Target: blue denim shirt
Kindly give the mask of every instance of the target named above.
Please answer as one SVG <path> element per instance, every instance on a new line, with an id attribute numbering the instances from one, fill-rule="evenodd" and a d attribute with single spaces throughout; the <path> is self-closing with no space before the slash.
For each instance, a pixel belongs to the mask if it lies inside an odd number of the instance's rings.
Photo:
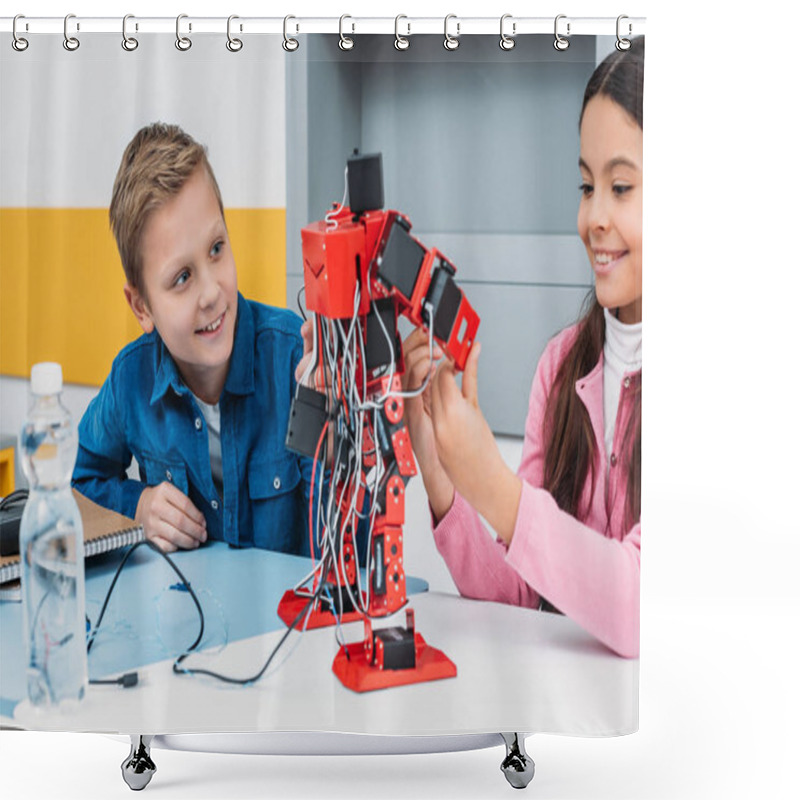
<path id="1" fill-rule="evenodd" d="M 309 555 L 308 506 L 313 462 L 286 449 L 284 443 L 295 385 L 294 370 L 303 353 L 300 318 L 292 312 L 249 301 L 240 295 L 231 364 L 220 400 L 223 497 L 219 496 L 212 477 L 205 419 L 156 330 L 127 345 L 115 358 L 109 376 L 89 406 L 79 425 L 79 450 L 72 484 L 93 501 L 133 518 L 144 487 L 169 481 L 186 494 L 205 517 L 209 539 L 223 540 L 234 546 L 251 546 L 304 555 Z M 133 456 L 139 464 L 140 482 L 125 475 Z M 315 480 L 323 479 L 318 465 Z"/>

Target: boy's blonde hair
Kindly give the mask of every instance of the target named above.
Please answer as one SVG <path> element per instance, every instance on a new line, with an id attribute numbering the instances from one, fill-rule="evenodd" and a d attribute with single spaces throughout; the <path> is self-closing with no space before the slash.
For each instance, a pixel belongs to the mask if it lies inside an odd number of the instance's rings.
<path id="1" fill-rule="evenodd" d="M 140 249 L 141 237 L 149 215 L 177 194 L 200 164 L 207 172 L 224 218 L 224 211 L 220 191 L 207 157 L 206 149 L 178 126 L 157 122 L 140 129 L 126 147 L 115 179 L 109 211 L 110 226 L 116 241 L 128 284 L 146 296 L 142 279 L 143 266 Z"/>

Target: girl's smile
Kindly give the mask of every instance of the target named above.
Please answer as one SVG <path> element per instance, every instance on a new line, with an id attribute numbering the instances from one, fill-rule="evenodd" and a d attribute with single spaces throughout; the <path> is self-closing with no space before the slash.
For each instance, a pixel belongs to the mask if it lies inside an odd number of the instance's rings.
<path id="1" fill-rule="evenodd" d="M 617 103 L 606 95 L 597 94 L 586 104 L 581 124 L 581 151 L 579 163 L 582 178 L 581 199 L 578 215 L 578 230 L 595 274 L 595 289 L 599 303 L 610 310 L 619 309 L 619 320 L 628 323 L 641 322 L 642 268 L 642 130 L 634 119 Z"/>

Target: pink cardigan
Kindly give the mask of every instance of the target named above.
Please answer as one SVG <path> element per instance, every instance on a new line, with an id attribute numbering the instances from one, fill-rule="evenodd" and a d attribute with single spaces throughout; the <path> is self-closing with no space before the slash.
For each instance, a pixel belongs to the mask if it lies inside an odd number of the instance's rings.
<path id="1" fill-rule="evenodd" d="M 546 400 L 560 364 L 577 335 L 576 325 L 552 338 L 540 360 L 532 386 L 521 463 L 517 473 L 524 481 L 514 534 L 509 547 L 489 534 L 476 511 L 456 492 L 452 507 L 434 529 L 435 542 L 461 594 L 468 597 L 539 608 L 540 595 L 621 656 L 637 658 L 639 651 L 640 523 L 626 531 L 624 524 L 627 477 L 622 468 L 625 460 L 616 457 L 632 406 L 632 390 L 641 379 L 641 371 L 625 375 L 622 385 L 614 439 L 614 455 L 609 468 L 604 443 L 603 396 L 603 355 L 592 371 L 576 383 L 576 391 L 589 413 L 597 446 L 595 469 L 596 487 L 593 496 L 589 479 L 583 493 L 581 507 L 587 510 L 580 520 L 558 508 L 551 494 L 543 489 L 544 447 L 542 424 Z"/>

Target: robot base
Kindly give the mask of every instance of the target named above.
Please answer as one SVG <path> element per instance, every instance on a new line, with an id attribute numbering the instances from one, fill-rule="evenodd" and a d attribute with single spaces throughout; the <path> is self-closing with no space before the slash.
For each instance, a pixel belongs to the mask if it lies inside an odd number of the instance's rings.
<path id="1" fill-rule="evenodd" d="M 381 669 L 368 661 L 364 642 L 358 642 L 341 647 L 334 660 L 332 669 L 345 687 L 357 692 L 363 692 L 453 677 L 457 674 L 456 665 L 441 651 L 428 645 L 419 633 L 415 633 L 416 667 L 406 669 Z"/>
<path id="2" fill-rule="evenodd" d="M 308 604 L 308 598 L 298 594 L 293 590 L 287 590 L 283 596 L 278 606 L 277 612 L 282 621 L 289 627 L 295 620 L 301 614 Z M 318 608 L 312 611 L 304 629 L 313 629 L 332 626 L 336 624 L 336 618 L 330 610 Z M 364 619 L 358 611 L 351 611 L 339 615 L 339 622 L 343 624 Z M 302 619 L 296 626 L 302 630 Z"/>

